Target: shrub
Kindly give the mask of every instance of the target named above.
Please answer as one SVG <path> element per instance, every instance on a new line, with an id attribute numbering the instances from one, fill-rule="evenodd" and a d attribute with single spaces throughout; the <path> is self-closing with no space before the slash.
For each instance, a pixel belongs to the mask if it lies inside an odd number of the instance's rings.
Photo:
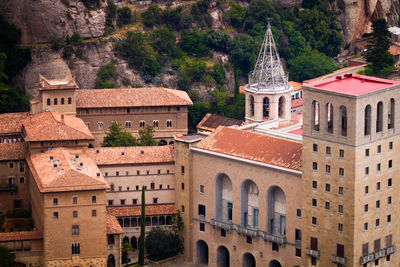
<path id="1" fill-rule="evenodd" d="M 124 25 L 131 24 L 133 20 L 132 12 L 130 8 L 128 7 L 122 7 L 124 8 L 119 8 L 117 12 L 118 14 L 117 23 L 119 27 L 123 26 Z"/>
<path id="2" fill-rule="evenodd" d="M 153 228 L 146 237 L 146 249 L 149 254 L 149 257 L 155 259 L 161 259 L 173 256 L 180 252 L 182 249 L 182 242 L 179 238 L 179 236 L 167 231 L 163 230 L 160 228 Z"/>
<path id="3" fill-rule="evenodd" d="M 51 40 L 51 46 L 52 50 L 57 51 L 64 47 L 64 42 L 62 38 L 58 38 L 54 37 Z"/>
<path id="4" fill-rule="evenodd" d="M 74 32 L 72 36 L 71 37 L 70 41 L 72 45 L 78 46 L 82 44 L 82 39 L 79 33 Z"/>
<path id="5" fill-rule="evenodd" d="M 148 9 L 144 12 L 141 15 L 144 25 L 148 27 L 152 27 L 161 23 L 162 19 L 162 9 L 156 5 L 150 5 Z"/>
<path id="6" fill-rule="evenodd" d="M 74 54 L 74 50 L 72 46 L 70 45 L 66 45 L 64 48 L 63 53 L 63 57 L 66 59 L 72 58 L 70 57 Z"/>
<path id="7" fill-rule="evenodd" d="M 207 45 L 212 48 L 218 51 L 225 52 L 226 52 L 230 51 L 233 45 L 233 42 L 230 36 L 226 33 L 220 30 L 212 30 L 207 33 Z"/>
<path id="8" fill-rule="evenodd" d="M 243 23 L 245 16 L 245 9 L 239 4 L 232 4 L 231 8 L 224 14 L 224 18 L 228 19 L 230 23 L 233 27 L 240 28 L 243 24 Z"/>
<path id="9" fill-rule="evenodd" d="M 190 33 L 186 30 L 182 31 L 181 41 L 180 45 L 182 49 L 189 53 L 191 55 L 197 57 L 207 56 L 210 50 L 207 45 L 206 35 L 201 32 L 198 28 L 195 28 L 192 33 Z"/>

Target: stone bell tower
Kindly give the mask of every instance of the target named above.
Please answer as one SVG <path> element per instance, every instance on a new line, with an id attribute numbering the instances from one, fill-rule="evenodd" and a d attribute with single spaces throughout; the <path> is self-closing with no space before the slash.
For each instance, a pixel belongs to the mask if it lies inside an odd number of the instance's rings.
<path id="1" fill-rule="evenodd" d="M 247 123 L 261 122 L 266 120 L 281 119 L 286 120 L 290 119 L 291 91 L 291 86 L 288 85 L 288 76 L 284 71 L 277 51 L 270 25 L 268 23 L 268 28 L 263 41 L 254 70 L 249 73 L 249 83 L 245 86 L 246 96 L 246 113 L 245 119 Z"/>

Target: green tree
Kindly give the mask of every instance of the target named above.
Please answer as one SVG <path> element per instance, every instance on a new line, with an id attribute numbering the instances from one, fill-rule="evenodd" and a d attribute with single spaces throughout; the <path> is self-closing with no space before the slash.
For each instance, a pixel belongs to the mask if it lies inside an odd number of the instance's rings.
<path id="1" fill-rule="evenodd" d="M 7 248 L 3 246 L 0 246 L 0 266 L 3 267 L 11 267 L 13 264 L 15 260 L 16 256 Z"/>
<path id="2" fill-rule="evenodd" d="M 162 28 L 152 32 L 151 37 L 152 46 L 158 53 L 167 55 L 169 57 L 173 57 L 175 54 L 176 47 L 175 49 L 176 38 L 175 34 L 167 28 Z"/>
<path id="3" fill-rule="evenodd" d="M 152 27 L 161 23 L 162 21 L 162 9 L 156 5 L 152 3 L 146 11 L 141 14 L 141 16 L 143 20 L 144 25 L 148 27 Z"/>
<path id="4" fill-rule="evenodd" d="M 125 242 L 122 246 L 122 257 L 121 261 L 122 259 L 122 264 L 125 264 L 125 266 L 128 266 L 128 264 L 130 261 L 129 257 L 128 256 L 128 252 L 132 250 L 133 250 L 132 246 L 129 242 Z"/>
<path id="5" fill-rule="evenodd" d="M 157 141 L 155 140 L 153 136 L 154 130 L 152 126 L 147 125 L 144 129 L 139 130 L 139 140 L 138 145 L 141 146 L 155 146 L 157 145 Z"/>
<path id="6" fill-rule="evenodd" d="M 79 33 L 76 32 L 75 31 L 71 37 L 71 44 L 77 46 L 81 45 L 82 43 L 82 39 Z"/>
<path id="7" fill-rule="evenodd" d="M 141 227 L 139 241 L 139 249 L 138 262 L 140 266 L 143 266 L 144 264 L 144 260 L 145 240 L 145 188 L 146 187 L 142 186 L 142 190 L 141 209 Z"/>
<path id="8" fill-rule="evenodd" d="M 391 42 L 391 35 L 388 29 L 388 25 L 385 19 L 377 19 L 373 22 L 372 27 L 373 31 L 369 38 L 369 44 L 368 49 L 366 55 L 367 62 L 372 64 L 369 65 L 373 75 L 379 76 L 383 77 L 395 69 L 394 64 L 394 59 L 392 55 L 388 52 Z"/>
<path id="9" fill-rule="evenodd" d="M 117 10 L 118 15 L 117 19 L 117 23 L 119 27 L 123 26 L 124 25 L 130 24 L 133 22 L 133 18 L 131 9 L 128 7 L 122 7 Z"/>
<path id="10" fill-rule="evenodd" d="M 229 35 L 229 34 L 220 30 L 212 30 L 207 33 L 207 45 L 215 50 L 223 52 L 227 52 L 231 50 L 233 45 L 233 41 Z"/>
<path id="11" fill-rule="evenodd" d="M 179 240 L 179 235 L 174 234 L 168 231 L 162 229 L 158 227 L 154 227 L 148 234 L 146 238 L 146 249 L 149 254 L 149 258 L 156 260 L 167 258 L 175 255 L 182 251 L 182 246 L 180 238 Z"/>
<path id="12" fill-rule="evenodd" d="M 289 68 L 290 72 L 290 79 L 295 81 L 302 82 L 305 80 L 321 76 L 329 73 L 335 70 L 337 67 L 336 63 L 330 58 L 324 54 L 317 51 L 311 51 L 311 52 L 303 54 L 288 61 Z"/>
<path id="13" fill-rule="evenodd" d="M 102 146 L 105 147 L 120 147 L 131 146 L 135 146 L 137 145 L 136 140 L 132 135 L 130 132 L 123 131 L 120 126 L 117 122 L 113 121 L 109 129 L 109 132 L 106 133 L 106 135 L 103 140 Z"/>
<path id="14" fill-rule="evenodd" d="M 118 76 L 114 62 L 110 62 L 110 63 L 105 65 L 100 68 L 97 74 L 97 77 L 95 81 L 95 88 L 98 89 L 108 88 L 112 88 L 116 87 L 114 81 L 118 80 Z"/>
<path id="15" fill-rule="evenodd" d="M 245 9 L 239 4 L 232 4 L 231 8 L 224 14 L 224 18 L 225 16 L 230 22 L 233 27 L 240 28 L 243 24 L 243 23 L 245 16 Z"/>
<path id="16" fill-rule="evenodd" d="M 113 22 L 117 14 L 117 7 L 114 3 L 113 0 L 108 0 L 107 3 L 106 16 L 106 20 L 104 34 L 106 35 L 111 34 L 114 30 L 114 22 Z"/>
<path id="17" fill-rule="evenodd" d="M 246 34 L 241 34 L 234 38 L 234 47 L 231 53 L 232 61 L 235 67 L 239 70 L 239 74 L 247 75 L 254 66 L 257 58 L 257 54 L 259 46 L 256 46 L 254 39 L 250 36 Z"/>
<path id="18" fill-rule="evenodd" d="M 189 31 L 185 30 L 182 31 L 180 47 L 184 50 L 189 54 L 196 57 L 202 57 L 208 55 L 210 50 L 208 46 L 207 47 L 207 42 L 206 35 L 197 28 L 196 28 L 190 33 Z"/>

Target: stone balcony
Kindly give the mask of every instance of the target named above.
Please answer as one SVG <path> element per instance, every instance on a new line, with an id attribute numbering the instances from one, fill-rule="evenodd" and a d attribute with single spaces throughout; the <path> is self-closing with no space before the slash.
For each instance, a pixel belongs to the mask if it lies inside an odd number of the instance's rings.
<path id="1" fill-rule="evenodd" d="M 0 191 L 15 191 L 17 190 L 17 186 L 12 184 L 10 185 L 0 185 Z"/>
<path id="2" fill-rule="evenodd" d="M 373 253 L 371 253 L 365 256 L 361 257 L 360 258 L 360 264 L 365 264 L 372 261 L 385 257 L 392 254 L 396 252 L 396 246 L 393 246 L 386 248 Z"/>
<path id="3" fill-rule="evenodd" d="M 261 230 L 245 227 L 229 222 L 218 221 L 214 219 L 210 219 L 210 223 L 214 228 L 227 230 L 230 231 L 234 230 L 235 231 L 239 234 L 247 235 L 253 237 L 260 237 L 264 239 L 265 241 L 278 243 L 279 245 L 283 245 L 287 243 L 287 240 L 285 236 L 278 236 L 270 234 Z"/>
<path id="4" fill-rule="evenodd" d="M 332 258 L 331 259 L 333 263 L 342 264 L 342 265 L 346 265 L 347 259 L 344 257 L 340 257 L 336 255 L 332 255 Z"/>
<path id="5" fill-rule="evenodd" d="M 306 255 L 308 255 L 316 258 L 320 258 L 320 250 L 315 250 L 308 248 L 306 248 Z"/>

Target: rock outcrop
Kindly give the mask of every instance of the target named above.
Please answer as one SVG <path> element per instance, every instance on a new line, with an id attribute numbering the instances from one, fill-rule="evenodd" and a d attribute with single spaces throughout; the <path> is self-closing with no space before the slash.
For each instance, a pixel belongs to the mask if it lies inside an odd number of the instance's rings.
<path id="1" fill-rule="evenodd" d="M 7 21 L 16 25 L 21 31 L 21 40 L 23 44 L 28 44 L 48 42 L 54 37 L 61 37 L 70 36 L 75 32 L 79 33 L 82 38 L 90 38 L 102 36 L 104 32 L 105 18 L 105 13 L 103 9 L 87 10 L 81 1 L 74 0 L 67 0 L 63 1 L 57 0 L 1 0 L 0 13 Z"/>

